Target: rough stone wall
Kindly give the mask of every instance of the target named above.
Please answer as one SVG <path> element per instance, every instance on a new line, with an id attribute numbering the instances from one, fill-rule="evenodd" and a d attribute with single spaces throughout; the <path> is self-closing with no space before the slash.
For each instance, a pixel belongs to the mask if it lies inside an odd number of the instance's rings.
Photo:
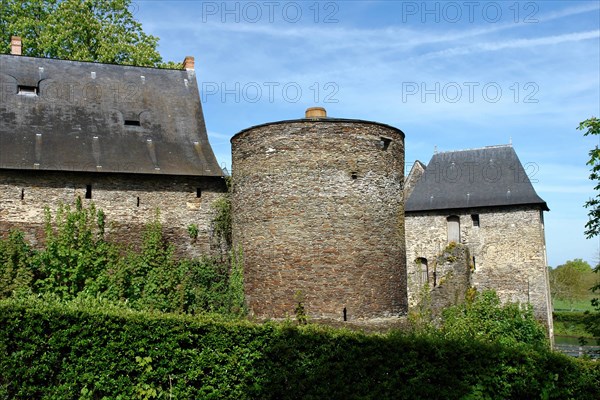
<path id="1" fill-rule="evenodd" d="M 430 295 L 431 299 L 432 314 L 436 316 L 440 316 L 442 311 L 446 308 L 453 305 L 464 303 L 467 291 L 471 286 L 471 276 L 472 268 L 471 259 L 468 248 L 459 244 L 454 246 L 447 246 L 444 250 L 435 260 L 436 284 L 432 286 Z"/>
<path id="2" fill-rule="evenodd" d="M 426 168 L 424 164 L 417 160 L 413 165 L 405 181 L 404 197 L 407 199 L 409 198 L 416 185 L 419 181 L 425 172 Z"/>
<path id="3" fill-rule="evenodd" d="M 56 210 L 59 204 L 73 204 L 78 196 L 87 204 L 92 202 L 107 214 L 107 234 L 110 239 L 129 244 L 139 245 L 144 225 L 156 216 L 156 209 L 160 210 L 160 217 L 167 238 L 176 245 L 178 255 L 197 256 L 210 250 L 210 222 L 212 217 L 211 204 L 226 190 L 222 178 L 161 176 L 114 174 L 98 174 L 67 172 L 21 171 L 0 170 L 0 235 L 6 236 L 10 229 L 15 228 L 23 230 L 29 240 L 39 245 L 43 239 L 44 217 L 44 207 L 49 207 L 52 211 Z M 196 224 L 200 230 L 196 242 L 190 238 L 186 228 L 191 224 Z M 87 185 L 91 185 L 92 199 L 85 199 Z M 198 198 L 197 188 L 201 191 Z"/>
<path id="4" fill-rule="evenodd" d="M 298 292 L 308 315 L 313 318 L 343 319 L 345 308 L 347 320 L 394 316 L 405 313 L 407 309 L 405 272 L 403 188 L 404 138 L 400 131 L 374 123 L 323 120 L 319 121 L 300 120 L 259 126 L 242 132 L 232 138 L 233 182 L 233 246 L 242 246 L 244 257 L 246 297 L 251 314 L 260 317 L 280 318 L 294 315 Z M 381 136 L 392 139 L 386 149 Z"/>
<path id="5" fill-rule="evenodd" d="M 536 318 L 544 323 L 552 334 L 551 308 L 545 246 L 544 225 L 542 212 L 538 207 L 524 206 L 514 206 L 502 208 L 485 208 L 450 211 L 443 214 L 439 212 L 411 212 L 406 215 L 407 276 L 409 305 L 415 303 L 420 283 L 418 266 L 414 261 L 420 256 L 432 261 L 447 245 L 447 216 L 455 215 L 460 218 L 460 242 L 468 246 L 474 265 L 472 285 L 479 290 L 494 289 L 503 301 L 529 302 L 533 305 Z M 479 214 L 479 226 L 474 226 L 471 215 Z"/>

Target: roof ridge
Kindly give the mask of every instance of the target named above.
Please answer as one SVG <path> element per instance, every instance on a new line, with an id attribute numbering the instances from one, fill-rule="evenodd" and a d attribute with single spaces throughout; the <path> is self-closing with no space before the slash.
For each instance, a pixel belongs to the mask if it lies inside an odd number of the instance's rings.
<path id="1" fill-rule="evenodd" d="M 506 147 L 513 148 L 512 144 L 503 144 L 499 145 L 494 145 L 486 146 L 475 148 L 471 148 L 454 150 L 442 151 L 438 151 L 436 154 L 452 153 L 459 152 L 469 151 L 480 150 L 498 148 L 502 148 Z"/>

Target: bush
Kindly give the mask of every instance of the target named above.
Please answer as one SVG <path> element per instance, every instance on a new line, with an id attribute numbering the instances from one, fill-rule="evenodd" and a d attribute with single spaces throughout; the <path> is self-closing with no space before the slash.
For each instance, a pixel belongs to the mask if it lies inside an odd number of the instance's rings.
<path id="1" fill-rule="evenodd" d="M 0 298 L 20 296 L 33 293 L 69 301 L 81 297 L 98 297 L 114 302 L 120 302 L 134 309 L 190 313 L 213 312 L 240 315 L 245 313 L 243 298 L 243 282 L 241 268 L 241 253 L 225 259 L 206 257 L 195 259 L 175 259 L 173 245 L 165 240 L 158 216 L 146 225 L 140 250 L 125 249 L 104 239 L 105 215 L 92 204 L 86 208 L 78 198 L 74 207 L 62 204 L 53 219 L 50 211 L 46 209 L 45 247 L 35 252 L 19 232 L 12 232 L 6 240 L 0 240 Z"/>
<path id="2" fill-rule="evenodd" d="M 488 290 L 477 294 L 472 298 L 468 299 L 462 304 L 450 307 L 443 311 L 443 317 L 442 334 L 448 338 L 463 338 L 507 345 L 526 344 L 536 346 L 548 346 L 545 329 L 534 318 L 532 307 L 524 304 L 510 303 L 501 304 L 500 300 L 495 291 Z"/>
<path id="3" fill-rule="evenodd" d="M 32 267 L 32 262 L 33 252 L 30 247 L 25 241 L 22 233 L 18 231 L 11 231 L 7 240 L 0 240 L 0 298 L 4 298 L 31 293 L 31 288 L 34 277 L 34 271 Z"/>
<path id="4" fill-rule="evenodd" d="M 197 316 L 138 312 L 104 301 L 82 298 L 68 303 L 34 299 L 12 299 L 0 301 L 0 398 L 23 399 L 39 398 L 62 399 L 96 398 L 257 399 L 454 399 L 513 398 L 600 399 L 600 364 L 575 360 L 543 348 L 529 346 L 511 347 L 470 338 L 445 339 L 440 337 L 411 335 L 395 332 L 384 335 L 372 335 L 311 325 L 277 324 L 270 323 L 259 325 L 207 315 Z"/>

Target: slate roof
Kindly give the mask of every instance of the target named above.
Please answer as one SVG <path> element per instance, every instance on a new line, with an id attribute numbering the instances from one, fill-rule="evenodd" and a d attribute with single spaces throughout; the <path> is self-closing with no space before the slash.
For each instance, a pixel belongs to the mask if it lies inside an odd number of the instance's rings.
<path id="1" fill-rule="evenodd" d="M 0 169 L 106 172 L 172 175 L 207 176 L 223 176 L 208 140 L 194 70 L 172 70 L 6 55 L 0 55 Z"/>
<path id="2" fill-rule="evenodd" d="M 512 146 L 493 146 L 477 149 L 435 153 L 427 166 L 424 174 L 405 203 L 405 212 L 420 211 L 469 208 L 478 207 L 521 205 L 537 205 L 548 212 L 547 204 L 536 193 L 524 168 Z M 536 166 L 532 164 L 528 171 L 536 171 Z"/>

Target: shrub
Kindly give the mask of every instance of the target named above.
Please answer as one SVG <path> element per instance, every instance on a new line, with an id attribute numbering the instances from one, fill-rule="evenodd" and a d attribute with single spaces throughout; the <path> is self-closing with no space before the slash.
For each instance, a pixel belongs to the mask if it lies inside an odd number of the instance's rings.
<path id="1" fill-rule="evenodd" d="M 548 346 L 545 330 L 534 318 L 532 307 L 528 305 L 513 303 L 501 304 L 500 299 L 494 291 L 484 291 L 472 297 L 462 304 L 450 307 L 442 312 L 443 317 L 442 334 L 448 338 L 466 338 L 489 342 L 497 342 L 504 345 L 512 345 L 520 343 L 537 346 Z"/>
<path id="2" fill-rule="evenodd" d="M 32 267 L 32 260 L 34 253 L 29 245 L 25 242 L 23 233 L 16 231 L 11 231 L 6 240 L 0 240 L 0 298 L 5 298 L 24 294 L 31 293 L 31 288 L 34 277 L 34 271 Z"/>
<path id="3" fill-rule="evenodd" d="M 34 293 L 69 301 L 79 297 L 98 297 L 114 302 L 122 302 L 133 309 L 191 313 L 212 312 L 239 315 L 245 315 L 241 253 L 222 260 L 210 257 L 203 257 L 196 259 L 175 259 L 174 246 L 165 239 L 158 215 L 145 226 L 142 245 L 124 249 L 104 239 L 105 218 L 104 213 L 92 204 L 86 208 L 78 198 L 74 206 L 61 205 L 54 217 L 46 209 L 45 247 L 38 251 L 33 251 L 21 232 L 12 232 L 8 238 L 0 241 L 0 298 L 19 296 Z"/>
<path id="4" fill-rule="evenodd" d="M 68 303 L 26 298 L 0 301 L 0 398 L 22 399 L 41 398 L 71 399 L 88 398 L 116 398 L 237 399 L 464 399 L 507 398 L 600 399 L 600 364 L 589 361 L 577 361 L 542 347 L 505 345 L 469 338 L 450 339 L 393 332 L 385 335 L 372 335 L 312 325 L 272 324 L 257 325 L 242 321 L 228 321 L 213 315 L 196 316 L 140 312 L 95 299 L 77 299 Z"/>

